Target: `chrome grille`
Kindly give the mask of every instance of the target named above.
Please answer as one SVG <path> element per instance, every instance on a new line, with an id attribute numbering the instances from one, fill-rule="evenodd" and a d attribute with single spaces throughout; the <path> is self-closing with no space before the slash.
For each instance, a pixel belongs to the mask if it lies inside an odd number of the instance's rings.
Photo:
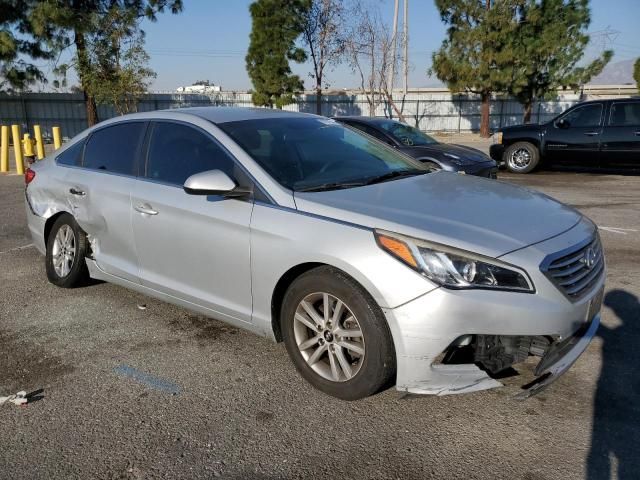
<path id="1" fill-rule="evenodd" d="M 604 273 L 605 264 L 603 251 L 598 235 L 594 239 L 586 244 L 569 250 L 569 252 L 561 252 L 550 257 L 543 265 L 542 270 L 561 291 L 572 300 L 578 300 L 599 280 Z"/>

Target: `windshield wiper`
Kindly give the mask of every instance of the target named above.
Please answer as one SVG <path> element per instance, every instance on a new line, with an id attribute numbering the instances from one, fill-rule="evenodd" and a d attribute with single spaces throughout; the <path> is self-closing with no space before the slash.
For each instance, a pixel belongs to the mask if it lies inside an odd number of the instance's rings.
<path id="1" fill-rule="evenodd" d="M 428 173 L 428 171 L 422 170 L 402 170 L 400 171 L 395 171 L 389 172 L 379 176 L 367 179 L 365 184 L 368 185 L 379 183 L 399 178 L 420 175 Z"/>
<path id="2" fill-rule="evenodd" d="M 337 182 L 327 183 L 296 189 L 297 192 L 313 192 L 322 191 L 343 189 L 361 186 L 368 185 L 367 181 L 358 181 L 356 182 Z"/>

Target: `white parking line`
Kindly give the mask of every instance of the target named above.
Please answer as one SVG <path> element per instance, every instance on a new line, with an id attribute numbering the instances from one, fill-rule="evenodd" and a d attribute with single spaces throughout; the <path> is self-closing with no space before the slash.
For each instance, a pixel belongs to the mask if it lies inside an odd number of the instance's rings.
<path id="1" fill-rule="evenodd" d="M 627 235 L 628 232 L 638 232 L 638 230 L 636 229 L 632 229 L 613 227 L 598 226 L 599 229 L 602 230 L 612 233 L 620 234 L 623 235 Z"/>

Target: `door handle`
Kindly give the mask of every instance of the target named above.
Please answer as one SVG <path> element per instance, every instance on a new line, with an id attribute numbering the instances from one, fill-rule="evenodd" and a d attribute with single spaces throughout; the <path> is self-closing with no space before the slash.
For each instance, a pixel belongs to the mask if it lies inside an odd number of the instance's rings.
<path id="1" fill-rule="evenodd" d="M 72 194 L 78 196 L 85 196 L 86 194 L 86 192 L 74 187 L 73 187 L 68 191 Z"/>
<path id="2" fill-rule="evenodd" d="M 584 135 L 589 136 L 596 136 L 600 134 L 600 132 L 585 132 Z"/>
<path id="3" fill-rule="evenodd" d="M 640 130 L 637 131 L 636 132 L 635 130 L 634 135 L 639 136 L 640 136 Z"/>
<path id="4" fill-rule="evenodd" d="M 150 215 L 156 215 L 160 212 L 152 209 L 149 205 L 143 204 L 144 205 L 139 205 L 134 207 L 135 210 L 140 213 Z"/>

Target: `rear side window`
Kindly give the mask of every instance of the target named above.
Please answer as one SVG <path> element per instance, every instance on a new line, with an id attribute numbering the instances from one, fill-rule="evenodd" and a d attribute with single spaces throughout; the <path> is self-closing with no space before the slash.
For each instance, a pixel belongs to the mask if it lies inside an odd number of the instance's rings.
<path id="1" fill-rule="evenodd" d="M 611 109 L 609 125 L 614 126 L 640 126 L 640 102 L 628 102 L 626 103 L 612 103 Z"/>
<path id="2" fill-rule="evenodd" d="M 83 140 L 67 148 L 66 150 L 56 157 L 56 162 L 59 164 L 73 166 L 80 166 L 82 162 L 82 155 L 85 142 Z"/>
<path id="3" fill-rule="evenodd" d="M 137 174 L 137 159 L 145 129 L 145 122 L 128 122 L 104 128 L 92 133 L 87 143 L 84 156 L 83 167 L 90 169 L 101 170 L 120 174 L 133 175 Z"/>
<path id="4" fill-rule="evenodd" d="M 192 175 L 210 170 L 220 170 L 235 179 L 234 171 L 235 163 L 228 153 L 207 135 L 200 131 L 186 125 L 163 122 L 159 122 L 154 125 L 151 135 L 146 171 L 147 178 L 175 185 L 183 185 L 186 179 Z"/>
<path id="5" fill-rule="evenodd" d="M 602 104 L 591 104 L 576 108 L 563 117 L 570 127 L 592 127 L 599 126 L 602 113 Z"/>

